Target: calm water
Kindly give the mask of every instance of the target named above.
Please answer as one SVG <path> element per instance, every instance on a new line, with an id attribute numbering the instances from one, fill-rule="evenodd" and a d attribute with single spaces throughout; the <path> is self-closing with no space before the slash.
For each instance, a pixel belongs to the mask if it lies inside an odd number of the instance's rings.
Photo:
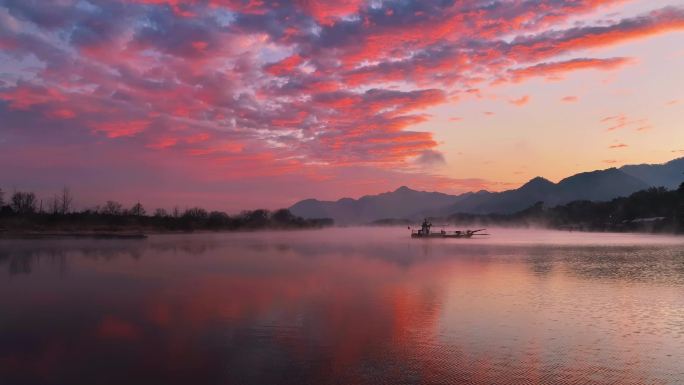
<path id="1" fill-rule="evenodd" d="M 410 240 L 405 229 L 333 229 L 317 231 L 235 234 L 162 235 L 143 240 L 111 241 L 86 240 L 0 241 L 0 384 L 248 384 L 684 384 L 684 238 L 649 236 L 498 230 L 487 240 Z"/>

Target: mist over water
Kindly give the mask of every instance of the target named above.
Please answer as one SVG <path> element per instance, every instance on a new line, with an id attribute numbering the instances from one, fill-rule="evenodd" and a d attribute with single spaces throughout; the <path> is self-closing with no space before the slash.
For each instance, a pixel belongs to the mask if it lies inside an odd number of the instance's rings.
<path id="1" fill-rule="evenodd" d="M 0 240 L 0 384 L 521 384 L 684 384 L 684 238 L 669 236 L 491 229 L 489 237 L 470 239 L 410 239 L 408 230 L 401 228 L 352 228 L 309 231 L 166 235 L 155 235 L 146 240 Z"/>

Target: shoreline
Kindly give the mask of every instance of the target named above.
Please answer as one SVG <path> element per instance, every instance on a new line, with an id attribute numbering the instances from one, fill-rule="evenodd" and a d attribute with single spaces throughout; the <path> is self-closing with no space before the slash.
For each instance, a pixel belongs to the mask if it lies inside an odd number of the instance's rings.
<path id="1" fill-rule="evenodd" d="M 65 232 L 57 231 L 23 231 L 19 232 L 0 232 L 0 240 L 5 239 L 60 239 L 79 238 L 102 239 L 148 239 L 148 233 L 138 232 L 132 232 L 128 231 L 124 232 L 99 232 L 69 231 Z"/>
<path id="2" fill-rule="evenodd" d="M 86 230 L 62 231 L 47 230 L 43 231 L 39 230 L 14 231 L 0 230 L 0 240 L 25 239 L 68 239 L 72 238 L 87 239 L 147 239 L 151 235 L 172 235 L 177 234 L 181 235 L 196 234 L 235 233 L 250 233 L 264 231 L 290 231 L 317 230 L 331 228 L 328 226 L 322 227 L 304 227 L 300 228 L 284 227 L 272 227 L 248 229 L 239 229 L 231 230 L 227 229 L 215 230 L 200 229 L 196 230 L 162 230 L 158 229 L 136 230 L 108 230 L 104 231 L 94 230 L 90 231 Z"/>
<path id="3" fill-rule="evenodd" d="M 152 235 L 175 235 L 238 233 L 249 233 L 275 231 L 282 231 L 286 232 L 308 230 L 320 230 L 330 228 L 364 227 L 371 228 L 393 228 L 398 229 L 404 227 L 396 225 L 374 225 L 362 224 L 360 225 L 349 225 L 303 228 L 270 228 L 208 230 L 204 229 L 194 230 L 162 230 L 158 229 L 136 230 L 76 230 L 72 231 L 38 230 L 24 230 L 14 231 L 0 230 L 0 240 L 11 240 L 74 239 L 129 240 L 146 240 Z M 644 235 L 668 235 L 682 238 L 684 234 L 679 232 L 661 231 L 622 231 L 614 229 L 561 229 L 552 227 L 506 226 L 492 226 L 495 228 L 529 230 L 547 230 L 565 233 L 625 234 Z"/>

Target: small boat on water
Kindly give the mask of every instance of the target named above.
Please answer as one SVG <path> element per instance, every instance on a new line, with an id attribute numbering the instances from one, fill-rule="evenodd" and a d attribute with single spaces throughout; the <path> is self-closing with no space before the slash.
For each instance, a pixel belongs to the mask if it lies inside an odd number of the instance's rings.
<path id="1" fill-rule="evenodd" d="M 487 229 L 467 230 L 446 231 L 443 229 L 438 232 L 431 232 L 432 223 L 426 218 L 423 222 L 420 229 L 415 230 L 410 227 L 407 229 L 411 230 L 411 237 L 414 238 L 470 238 L 476 235 L 488 235 L 490 234 L 479 233 Z"/>

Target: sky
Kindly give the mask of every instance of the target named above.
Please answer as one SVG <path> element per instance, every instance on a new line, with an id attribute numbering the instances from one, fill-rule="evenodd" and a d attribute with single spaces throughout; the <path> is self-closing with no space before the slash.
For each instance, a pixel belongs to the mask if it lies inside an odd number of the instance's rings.
<path id="1" fill-rule="evenodd" d="M 81 209 L 113 200 L 161 208 L 198 206 L 229 211 L 285 207 L 305 198 L 336 199 L 390 191 L 404 185 L 417 189 L 452 193 L 515 188 L 537 175 L 556 181 L 578 172 L 638 163 L 661 163 L 684 155 L 684 3 L 680 0 L 415 0 L 385 1 L 339 0 L 327 2 L 308 0 L 0 0 L 0 188 L 6 191 L 31 190 L 45 200 L 68 185 Z"/>

